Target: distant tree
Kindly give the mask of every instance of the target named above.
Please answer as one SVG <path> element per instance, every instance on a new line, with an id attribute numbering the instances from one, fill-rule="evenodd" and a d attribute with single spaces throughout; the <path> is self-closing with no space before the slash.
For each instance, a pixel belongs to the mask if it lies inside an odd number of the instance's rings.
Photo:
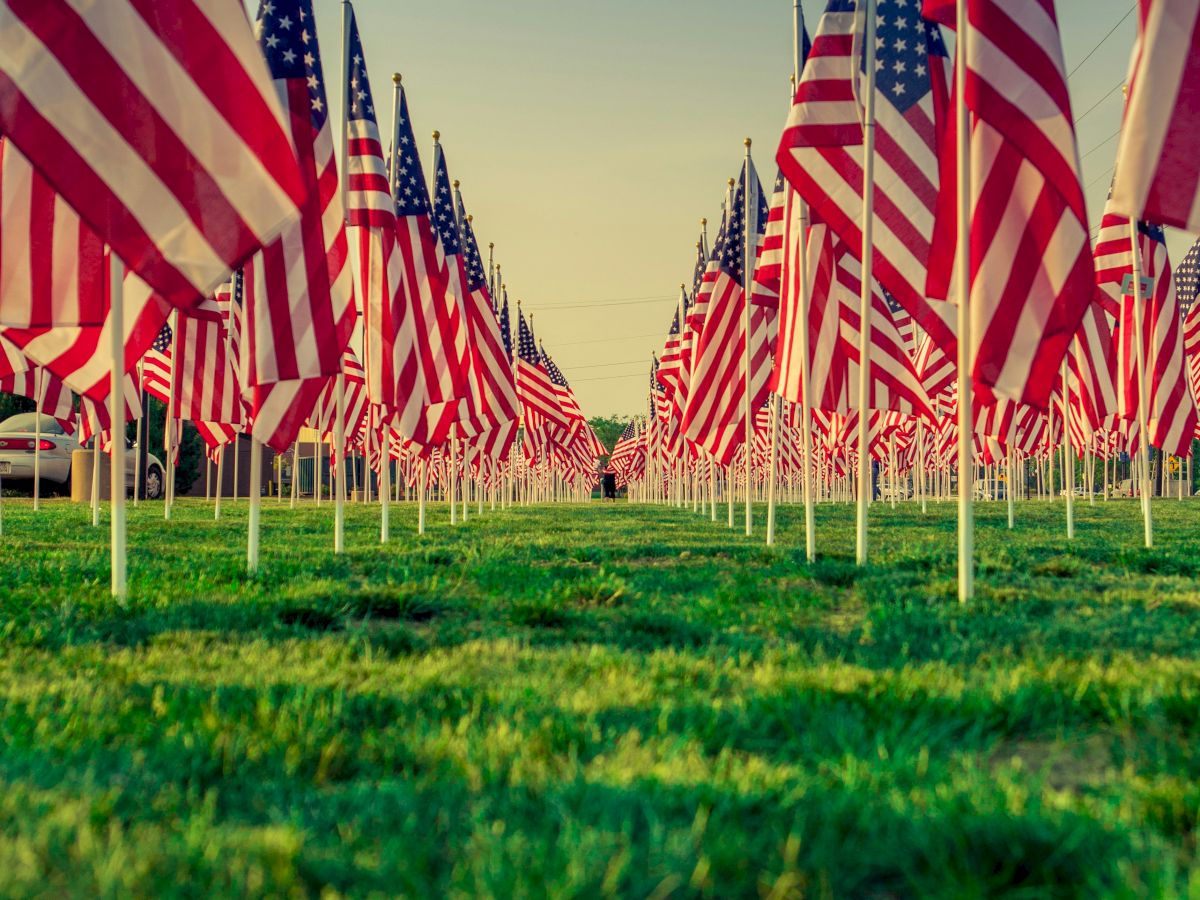
<path id="1" fill-rule="evenodd" d="M 597 416 L 588 420 L 600 440 L 605 446 L 610 453 L 620 435 L 628 423 L 628 419 L 615 416 Z"/>
<path id="2" fill-rule="evenodd" d="M 12 394 L 0 393 L 0 422 L 19 413 L 31 411 L 35 408 L 33 400 L 17 395 Z"/>
<path id="3" fill-rule="evenodd" d="M 200 473 L 204 457 L 204 444 L 197 431 L 186 421 L 179 447 L 179 453 L 175 471 L 175 487 L 178 495 L 182 495 L 193 485 Z M 148 450 L 166 463 L 165 454 L 165 425 L 166 405 L 152 396 L 149 400 L 148 417 Z M 131 440 L 136 440 L 136 423 L 128 423 L 127 434 Z"/>

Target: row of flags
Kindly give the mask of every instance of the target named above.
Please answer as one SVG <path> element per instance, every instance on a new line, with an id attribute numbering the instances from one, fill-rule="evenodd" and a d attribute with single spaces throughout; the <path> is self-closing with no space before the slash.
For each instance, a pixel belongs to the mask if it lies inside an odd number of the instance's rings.
<path id="1" fill-rule="evenodd" d="M 1200 54 L 1200 3 L 1142 0 L 1126 115 L 1112 192 L 1094 241 L 1089 230 L 1062 49 L 1053 3 L 1028 0 L 968 0 L 966 22 L 958 23 L 953 0 L 906 3 L 829 0 L 810 44 L 800 23 L 804 58 L 776 156 L 778 172 L 768 203 L 749 155 L 726 191 L 722 220 L 711 248 L 702 232 L 692 283 L 685 285 L 652 373 L 646 415 L 625 428 L 610 464 L 626 482 L 650 481 L 660 497 L 678 483 L 748 485 L 808 469 L 810 481 L 841 478 L 859 468 L 858 428 L 867 436 L 866 454 L 878 465 L 918 479 L 957 468 L 959 391 L 970 390 L 972 434 L 962 436 L 976 465 L 1012 465 L 1026 459 L 1047 459 L 1065 443 L 1076 458 L 1108 458 L 1150 445 L 1174 457 L 1188 457 L 1199 431 L 1200 318 L 1194 260 L 1187 307 L 1180 304 L 1160 222 L 1200 232 L 1200 167 L 1193 152 L 1200 133 L 1200 108 L 1188 101 L 1187 79 Z M 968 367 L 960 384 L 958 305 L 968 303 Z M 956 28 L 966 70 L 956 75 L 941 28 Z M 967 164 L 965 230 L 959 229 L 959 150 Z M 962 89 L 967 134 L 960 143 L 954 109 Z M 870 282 L 864 291 L 864 231 L 870 226 Z M 963 278 L 957 270 L 964 248 L 971 263 Z M 864 335 L 863 301 L 871 316 Z"/>
<path id="2" fill-rule="evenodd" d="M 428 182 L 404 88 L 395 75 L 387 109 L 378 106 L 353 9 L 348 7 L 342 123 L 330 116 L 331 95 L 311 0 L 262 0 L 252 24 L 238 5 L 223 0 L 79 5 L 4 1 L 0 63 L 0 388 L 24 394 L 72 430 L 82 416 L 86 435 L 112 430 L 114 370 L 126 379 L 125 419 L 142 416 L 141 389 L 169 404 L 169 421 L 192 421 L 214 455 L 243 433 L 282 454 L 306 425 L 335 441 L 338 453 L 362 452 L 379 472 L 386 459 L 424 460 L 431 480 L 435 453 L 466 476 L 497 481 L 519 468 L 589 485 L 603 448 L 580 410 L 569 384 L 518 307 L 513 338 L 507 292 L 481 254 L 473 223 L 436 132 Z M 113 360 L 113 331 L 119 327 L 123 359 Z"/>

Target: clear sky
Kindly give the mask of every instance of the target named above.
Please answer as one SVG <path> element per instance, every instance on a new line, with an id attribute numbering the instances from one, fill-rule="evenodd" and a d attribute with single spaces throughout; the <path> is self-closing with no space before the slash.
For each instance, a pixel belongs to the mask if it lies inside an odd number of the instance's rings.
<path id="1" fill-rule="evenodd" d="M 439 129 L 452 176 L 459 179 L 483 249 L 493 241 L 511 299 L 533 314 L 535 329 L 570 381 L 586 414 L 630 414 L 644 409 L 650 353 L 661 349 L 681 283 L 690 278 L 701 215 L 717 221 L 726 179 L 738 173 L 746 135 L 753 138 L 755 159 L 765 183 L 774 177 L 773 155 L 786 117 L 791 66 L 791 0 L 488 0 L 357 0 L 355 8 L 383 129 L 388 127 L 390 74 L 402 72 L 418 136 Z M 1121 90 L 1135 28 L 1131 0 L 1057 0 L 1092 227 L 1097 227 L 1111 174 L 1121 110 Z M 323 61 L 332 92 L 340 94 L 340 2 L 315 0 Z M 1191 242 L 1185 234 L 1170 234 L 1171 258 L 1177 263 Z M 802 0 L 811 33 L 825 3 Z"/>

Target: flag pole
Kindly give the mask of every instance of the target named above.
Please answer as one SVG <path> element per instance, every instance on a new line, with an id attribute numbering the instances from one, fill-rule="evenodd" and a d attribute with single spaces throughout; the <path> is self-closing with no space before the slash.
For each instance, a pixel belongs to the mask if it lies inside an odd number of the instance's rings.
<path id="1" fill-rule="evenodd" d="M 110 456 L 110 499 L 111 594 L 121 602 L 127 598 L 126 524 L 124 495 L 125 453 L 124 435 L 116 433 L 116 422 L 123 422 L 124 335 L 123 311 L 123 262 L 110 247 L 109 258 L 110 298 L 110 339 L 111 363 L 109 404 L 113 435 Z"/>
<path id="2" fill-rule="evenodd" d="M 806 558 L 809 563 L 815 561 L 815 517 L 813 491 L 814 468 L 811 427 L 809 320 L 810 294 L 807 252 L 809 224 L 809 211 L 807 203 L 789 188 L 787 230 L 791 228 L 791 202 L 798 204 L 799 229 L 797 262 L 800 286 L 800 305 L 801 409 L 801 429 L 803 474 L 802 496 L 805 510 L 805 538 Z M 800 0 L 793 0 L 793 96 L 801 75 L 802 61 L 803 10 Z M 785 247 L 785 254 L 791 250 Z"/>
<path id="3" fill-rule="evenodd" d="M 92 508 L 92 526 L 96 528 L 99 524 L 99 495 L 100 461 L 100 435 L 97 431 L 93 436 L 93 458 L 91 504 Z"/>
<path id="4" fill-rule="evenodd" d="M 33 482 L 33 509 L 36 513 L 40 508 L 40 491 L 41 445 L 42 436 L 41 427 L 42 408 L 44 401 L 44 367 L 38 366 L 36 375 L 35 404 L 34 475 Z"/>
<path id="5" fill-rule="evenodd" d="M 1138 413 L 1141 496 L 1144 522 L 1144 543 L 1147 548 L 1153 547 L 1153 529 L 1150 499 L 1151 486 L 1149 475 L 1149 435 L 1145 370 L 1146 366 L 1143 332 L 1142 306 L 1143 302 L 1141 281 L 1142 273 L 1138 226 L 1138 220 L 1132 216 L 1129 223 L 1132 269 L 1131 287 L 1133 293 L 1136 353 L 1137 405 Z"/>
<path id="6" fill-rule="evenodd" d="M 216 468 L 216 480 L 214 500 L 214 520 L 219 520 L 221 512 L 221 499 L 223 487 L 224 457 L 229 443 L 224 443 L 218 449 L 218 454 Z"/>
<path id="7" fill-rule="evenodd" d="M 969 126 L 965 92 L 968 31 L 967 0 L 956 0 L 957 31 L 956 44 L 957 87 L 955 94 L 957 177 L 957 222 L 956 271 L 958 306 L 957 311 L 958 437 L 957 459 L 958 465 L 958 597 L 961 604 L 973 599 L 974 587 L 973 550 L 974 540 L 972 466 L 972 444 L 973 426 L 970 359 L 971 340 L 969 307 L 970 291 L 970 175 Z"/>
<path id="8" fill-rule="evenodd" d="M 179 315 L 175 311 L 169 320 L 173 322 L 171 337 L 171 356 L 169 363 L 168 397 L 165 424 L 165 441 L 167 473 L 163 487 L 164 505 L 164 520 L 170 520 L 171 514 L 175 466 L 174 461 L 174 429 L 172 416 L 176 402 L 176 381 L 178 370 L 177 366 Z"/>
<path id="9" fill-rule="evenodd" d="M 249 477 L 250 483 L 248 488 L 249 518 L 247 548 L 247 571 L 251 574 L 257 573 L 259 566 L 260 526 L 261 500 L 262 443 L 252 436 L 251 442 L 250 473 Z"/>
<path id="10" fill-rule="evenodd" d="M 421 535 L 425 534 L 426 524 L 426 497 L 428 485 L 428 481 L 427 460 L 422 457 L 419 462 L 418 471 L 418 534 Z"/>
<path id="11" fill-rule="evenodd" d="M 752 506 L 752 444 L 754 423 L 752 405 L 751 337 L 750 332 L 751 323 L 750 308 L 757 236 L 758 197 L 752 197 L 751 166 L 751 140 L 748 136 L 744 139 L 745 153 L 743 172 L 743 352 L 744 390 L 743 402 L 745 461 L 745 535 L 750 536 L 752 532 L 753 517 Z M 754 238 L 751 232 L 751 216 L 753 212 L 755 225 Z"/>
<path id="12" fill-rule="evenodd" d="M 147 452 L 146 439 L 142 433 L 142 423 L 145 413 L 147 404 L 143 396 L 138 416 L 135 422 L 135 433 L 137 437 L 137 453 L 135 453 L 134 464 L 133 504 L 136 508 L 144 491 L 143 479 L 145 474 L 143 454 Z M 139 359 L 136 370 L 136 388 L 140 393 L 143 383 L 143 361 Z"/>
<path id="13" fill-rule="evenodd" d="M 870 355 L 872 311 L 875 135 L 875 90 L 876 30 L 875 0 L 865 0 L 865 30 L 864 43 L 866 88 L 863 133 L 863 213 L 861 259 L 859 369 L 858 479 L 856 531 L 856 558 L 858 565 L 865 565 L 868 557 L 867 522 L 871 488 L 869 443 Z"/>
<path id="14" fill-rule="evenodd" d="M 1066 529 L 1066 535 L 1069 540 L 1074 538 L 1075 534 L 1074 523 L 1074 462 L 1072 456 L 1072 447 L 1070 431 L 1069 387 L 1067 377 L 1067 367 L 1064 359 L 1061 365 L 1063 427 L 1064 431 L 1063 442 L 1064 451 L 1063 456 L 1063 476 L 1065 493 Z"/>
<path id="15" fill-rule="evenodd" d="M 347 471 L 345 455 L 345 385 L 344 364 L 340 364 L 335 382 L 336 406 L 334 429 L 335 452 L 338 460 L 338 470 L 335 488 L 335 511 L 334 554 L 343 554 L 345 547 L 345 486 Z M 343 103 L 339 148 L 338 171 L 339 179 L 338 184 L 344 219 L 344 224 L 348 224 L 347 206 L 348 117 L 350 109 Z M 352 11 L 349 0 L 342 0 L 342 73 L 349 72 L 350 36 Z"/>

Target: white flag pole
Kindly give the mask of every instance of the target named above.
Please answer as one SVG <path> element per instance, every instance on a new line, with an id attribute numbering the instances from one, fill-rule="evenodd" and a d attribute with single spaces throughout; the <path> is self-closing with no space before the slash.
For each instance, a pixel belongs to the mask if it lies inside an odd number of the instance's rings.
<path id="1" fill-rule="evenodd" d="M 391 482 L 390 427 L 386 422 L 382 424 L 380 446 L 380 468 L 379 497 L 381 505 L 380 542 L 385 545 L 390 540 L 390 492 Z"/>
<path id="2" fill-rule="evenodd" d="M 289 508 L 294 510 L 298 499 L 299 481 L 299 462 L 300 442 L 298 438 L 293 443 L 292 454 L 293 458 L 292 467 L 292 476 Z"/>
<path id="3" fill-rule="evenodd" d="M 110 292 L 110 313 L 109 318 L 111 363 L 109 404 L 113 435 L 110 457 L 110 497 L 111 592 L 113 596 L 122 601 L 128 596 L 127 583 L 126 529 L 124 479 L 125 471 L 125 445 L 123 433 L 118 432 L 116 423 L 123 421 L 124 338 L 123 305 L 123 286 L 124 264 L 110 247 L 109 260 Z"/>
<path id="4" fill-rule="evenodd" d="M 752 506 L 752 448 L 754 419 L 752 401 L 750 332 L 751 324 L 750 309 L 757 238 L 758 202 L 757 192 L 753 190 L 751 151 L 751 140 L 748 136 L 744 139 L 745 157 L 743 172 L 743 273 L 743 354 L 744 396 L 743 400 L 745 465 L 745 535 L 750 536 L 752 532 L 753 517 Z M 753 215 L 754 225 L 753 233 L 751 223 Z"/>
<path id="5" fill-rule="evenodd" d="M 167 472 L 163 489 L 164 503 L 164 519 L 170 520 L 173 497 L 174 473 L 174 444 L 175 430 L 172 416 L 176 402 L 175 384 L 177 375 L 178 337 L 179 318 L 177 313 L 173 313 L 169 321 L 173 322 L 171 338 L 171 356 L 169 364 L 168 396 L 165 423 L 165 433 L 166 464 Z"/>
<path id="6" fill-rule="evenodd" d="M 867 516 L 871 490 L 871 465 L 869 449 L 870 357 L 872 310 L 875 136 L 876 30 L 875 0 L 865 0 L 864 46 L 865 62 L 865 102 L 863 132 L 863 211 L 861 261 L 859 369 L 858 485 L 856 531 L 856 560 L 859 565 L 865 565 L 868 558 Z"/>
<path id="7" fill-rule="evenodd" d="M 803 499 L 805 510 L 805 536 L 806 558 L 811 564 L 815 559 L 815 517 L 813 491 L 814 468 L 811 427 L 809 334 L 808 329 L 810 298 L 807 252 L 809 217 L 808 204 L 789 189 L 789 196 L 797 203 L 800 233 L 798 239 L 798 269 L 800 285 L 800 301 L 799 318 L 800 322 L 801 392 L 801 430 L 803 473 Z M 802 59 L 803 12 L 800 0 L 793 0 L 793 90 L 801 76 Z M 792 225 L 791 210 L 789 206 L 788 232 Z M 784 253 L 791 252 L 789 244 Z"/>
<path id="8" fill-rule="evenodd" d="M 418 468 L 419 472 L 418 477 L 418 534 L 421 535 L 425 534 L 426 526 L 426 498 L 428 490 L 428 461 L 422 456 Z"/>
<path id="9" fill-rule="evenodd" d="M 91 499 L 92 525 L 96 528 L 99 524 L 99 482 L 101 469 L 100 464 L 100 437 L 98 431 L 93 437 L 93 446 L 92 450 L 93 462 Z"/>
<path id="10" fill-rule="evenodd" d="M 1066 535 L 1068 539 L 1074 539 L 1074 461 L 1072 457 L 1072 445 L 1070 431 L 1069 388 L 1067 378 L 1067 369 L 1065 358 L 1061 365 L 1062 394 L 1063 438 L 1063 475 L 1066 505 Z"/>
<path id="11" fill-rule="evenodd" d="M 35 413 L 34 465 L 33 492 L 33 509 L 37 512 L 40 508 L 40 473 L 42 432 L 41 428 L 42 408 L 44 400 L 44 368 L 40 366 L 37 369 L 35 395 Z"/>
<path id="12" fill-rule="evenodd" d="M 251 444 L 250 471 L 248 493 L 249 510 L 247 552 L 247 571 L 252 574 L 257 572 L 259 568 L 260 526 L 261 496 L 262 444 L 259 440 L 252 437 Z"/>
<path id="13" fill-rule="evenodd" d="M 1131 280 L 1134 314 L 1136 351 L 1137 407 L 1138 411 L 1141 496 L 1144 522 L 1144 544 L 1148 548 L 1153 547 L 1153 530 L 1151 504 L 1151 491 L 1149 459 L 1149 440 L 1146 380 L 1145 376 L 1146 360 L 1143 340 L 1142 295 L 1142 267 L 1137 219 L 1131 217 L 1129 227 L 1132 263 L 1132 276 Z"/>
<path id="14" fill-rule="evenodd" d="M 216 480 L 214 500 L 214 520 L 219 520 L 221 513 L 221 501 L 223 490 L 224 458 L 229 443 L 223 443 L 218 449 L 217 453 L 216 476 Z"/>
<path id="15" fill-rule="evenodd" d="M 969 126 L 965 94 L 968 31 L 967 0 L 956 0 L 957 29 L 956 38 L 956 67 L 958 82 L 956 93 L 957 218 L 956 274 L 958 307 L 957 312 L 958 436 L 958 597 L 961 604 L 973 599 L 974 587 L 973 546 L 973 441 L 972 382 L 970 364 L 971 339 L 969 306 L 970 294 L 970 226 L 971 198 Z"/>
<path id="16" fill-rule="evenodd" d="M 338 468 L 335 489 L 335 509 L 334 554 L 343 554 L 345 547 L 345 488 L 347 473 L 347 461 L 345 457 L 345 382 L 344 367 L 340 366 L 335 382 L 335 405 L 334 442 Z M 338 167 L 339 185 L 344 217 L 346 213 L 347 196 L 348 126 L 349 107 L 343 102 Z M 347 73 L 349 60 L 350 27 L 352 12 L 349 0 L 342 0 L 342 71 Z"/>

